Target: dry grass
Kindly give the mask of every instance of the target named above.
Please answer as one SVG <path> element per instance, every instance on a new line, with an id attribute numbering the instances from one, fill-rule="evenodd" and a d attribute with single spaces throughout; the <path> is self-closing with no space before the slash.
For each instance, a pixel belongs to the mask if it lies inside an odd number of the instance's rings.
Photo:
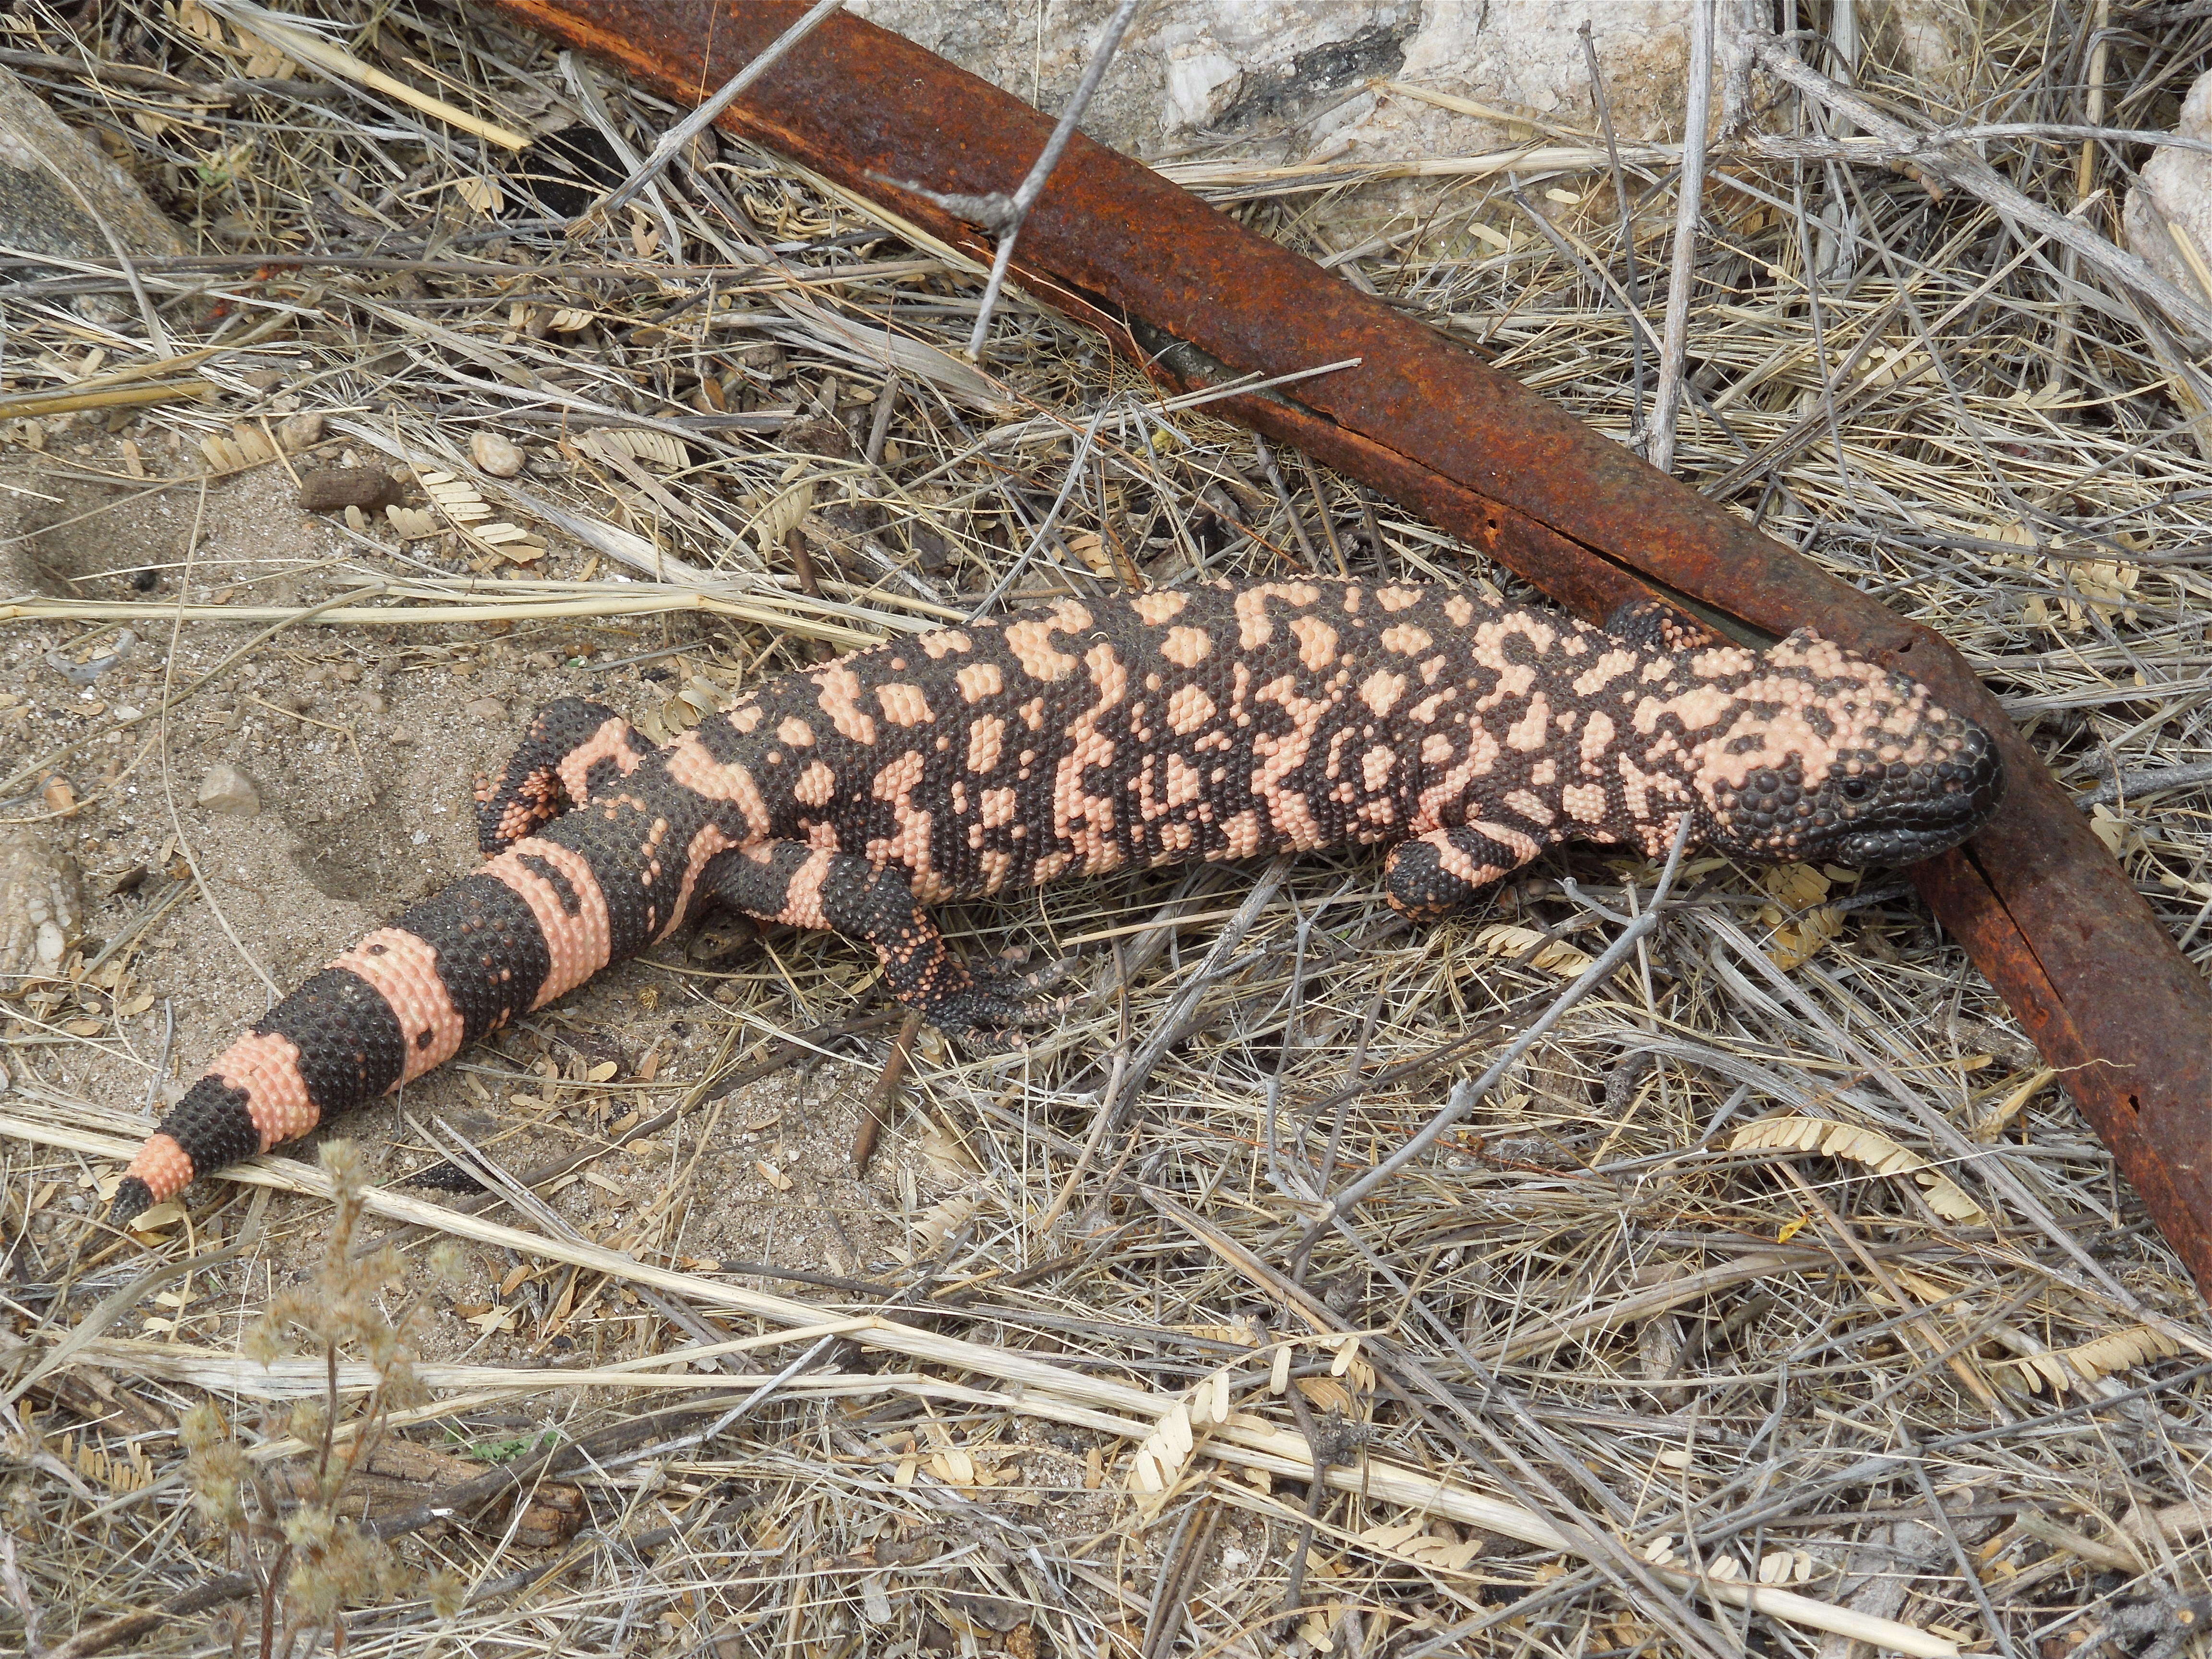
<path id="1" fill-rule="evenodd" d="M 896 1023 L 836 940 L 775 939 L 720 975 L 672 953 L 650 974 L 710 1040 L 666 1076 L 546 1060 L 541 1024 L 485 1049 L 484 1074 L 557 1096 L 594 1126 L 560 1167 L 509 1167 L 495 1205 L 371 1189 L 448 1336 L 414 1366 L 411 1394 L 344 1342 L 267 1364 L 243 1352 L 276 1266 L 313 1255 L 330 1212 L 313 1167 L 283 1158 L 213 1184 L 147 1249 L 102 1236 L 88 1192 L 144 1130 L 137 1099 L 95 1100 L 54 1080 L 71 1046 L 119 1056 L 111 989 L 155 928 L 93 956 L 104 981 L 31 988 L 10 1003 L 0 1619 L 41 1647 L 276 1547 L 279 1514 L 366 1516 L 393 1533 L 402 1579 L 360 1567 L 343 1640 L 352 1653 L 1842 1654 L 1848 1620 L 1917 1650 L 2056 1658 L 2180 1632 L 2205 1604 L 2212 1322 L 2107 1159 L 1990 991 L 1897 882 L 1693 860 L 1653 933 L 1480 1101 L 1435 1155 L 1309 1232 L 1325 1194 L 1372 1167 L 1481 1070 L 1649 901 L 1656 871 L 1586 849 L 1552 857 L 1471 919 L 1425 933 L 1397 926 L 1366 859 L 1131 878 L 951 918 L 963 949 L 1079 951 L 1088 994 L 1019 1062 L 975 1061 L 921 1033 L 895 1098 L 881 1169 L 834 1190 L 895 1244 L 842 1261 L 702 1259 L 688 1241 L 730 1201 L 697 1172 L 802 1060 L 851 1120 L 884 1068 Z M 364 651 L 565 627 L 611 672 L 672 659 L 678 672 L 612 694 L 658 738 L 734 686 L 844 644 L 963 614 L 986 596 L 1273 570 L 1310 558 L 1359 571 L 1483 580 L 1449 539 L 1200 410 L 1169 410 L 1076 331 L 1021 301 L 997 318 L 980 372 L 959 359 L 977 274 L 772 160 L 723 138 L 696 146 L 620 224 L 565 242 L 487 215 L 497 142 L 425 121 L 404 100 L 332 89 L 187 6 L 85 11 L 94 50 L 112 25 L 148 70 L 262 87 L 205 97 L 73 70 L 29 72 L 76 118 L 100 127 L 166 191 L 211 257 L 142 269 L 148 302 L 200 382 L 181 397 L 55 412 L 82 381 L 152 362 L 139 300 L 116 274 L 13 272 L 0 432 L 61 471 L 144 468 L 188 513 L 209 465 L 269 468 L 244 435 L 320 413 L 326 447 L 466 475 L 547 550 L 518 565 L 471 519 L 404 545 L 373 519 L 336 560 L 204 561 L 136 598 L 118 580 L 25 597 L 0 613 L 82 661 L 117 629 L 267 630 L 237 661 L 339 633 Z M 2191 424 L 2203 383 L 2177 346 L 1971 199 L 1934 198 L 1907 176 L 1721 151 L 1676 465 L 1696 483 L 1959 642 L 2085 792 L 2129 775 L 2100 821 L 2200 963 L 2211 914 L 2203 604 L 2212 475 Z M 1623 219 L 1589 134 L 1540 134 L 1547 149 L 1424 166 L 1443 193 L 1352 247 L 1328 243 L 1335 193 L 1372 180 L 1240 167 L 1231 153 L 1181 164 L 1236 208 L 1626 438 L 1648 413 L 1653 353 L 1624 305 Z M 616 127 L 641 154 L 673 112 L 482 21 L 426 3 L 343 18 L 340 38 L 403 84 L 532 134 L 586 118 Z M 2084 119 L 2089 9 L 2069 0 L 1981 41 L 1958 105 L 1861 65 L 1859 84 L 1932 123 Z M 511 1464 L 586 1520 L 406 1527 L 436 1483 L 366 1456 L 336 1496 L 275 1474 L 394 1436 Z M 2118 125 L 2166 125 L 2212 42 L 2187 6 L 2140 13 L 2100 61 Z M 325 1640 L 324 1581 L 196 1612 L 138 1638 L 164 1651 Z M 1642 311 L 1656 317 L 1672 185 L 1664 150 L 1629 150 Z M 619 1222 L 583 1223 L 548 1201 L 649 1146 L 654 1188 Z M 2038 201 L 2074 206 L 2078 147 L 2013 138 L 1989 158 Z M 33 790 L 54 763 L 18 725 L 0 794 L 11 817 L 64 810 Z M 76 62 L 81 43 L 56 13 L 24 9 L 0 46 Z M 479 432 L 524 442 L 538 459 L 512 488 L 464 465 Z M 483 1261 L 465 1304 L 416 1260 L 442 1237 Z M 2106 228 L 2142 151 L 2094 157 Z M 481 1156 L 418 1123 L 415 1164 Z M 191 1488 L 258 1509 L 261 1530 L 194 1508 Z M 764 1158 L 745 1203 L 799 1204 Z M 1819 135 L 1784 101 L 1761 117 L 1780 136 Z M 559 1030 L 620 1018 L 582 994 Z"/>

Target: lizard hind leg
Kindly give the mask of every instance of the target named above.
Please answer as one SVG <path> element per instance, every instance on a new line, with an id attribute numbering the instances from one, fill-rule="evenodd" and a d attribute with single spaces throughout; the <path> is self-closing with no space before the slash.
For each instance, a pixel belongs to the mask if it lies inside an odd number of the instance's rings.
<path id="1" fill-rule="evenodd" d="M 1472 903 L 1481 890 L 1534 858 L 1539 848 L 1530 838 L 1497 826 L 1464 825 L 1432 830 L 1421 836 L 1399 843 L 1391 851 L 1385 865 L 1385 897 L 1392 908 L 1415 921 L 1436 921 Z"/>
<path id="2" fill-rule="evenodd" d="M 486 859 L 495 857 L 565 811 L 586 802 L 611 782 L 633 772 L 650 750 L 620 715 L 604 704 L 566 696 L 546 703 L 537 712 L 498 781 L 481 781 L 477 793 L 479 845 Z"/>
<path id="3" fill-rule="evenodd" d="M 875 948 L 891 994 L 941 1029 L 986 1050 L 1020 1047 L 1019 1029 L 1045 1023 L 1057 1015 L 1060 1005 L 1040 1000 L 1036 980 L 975 971 L 955 956 L 915 897 L 902 868 L 875 866 L 863 857 L 781 840 L 720 854 L 705 868 L 700 887 L 731 908 L 762 921 L 831 931 Z"/>

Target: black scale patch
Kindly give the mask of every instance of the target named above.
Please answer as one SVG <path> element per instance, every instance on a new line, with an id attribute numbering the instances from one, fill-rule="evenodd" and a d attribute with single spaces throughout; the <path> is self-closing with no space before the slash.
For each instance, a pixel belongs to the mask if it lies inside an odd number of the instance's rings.
<path id="1" fill-rule="evenodd" d="M 200 1078 L 162 1120 L 161 1131 L 174 1139 L 190 1159 L 196 1173 L 217 1170 L 259 1152 L 259 1136 L 251 1115 L 247 1092 L 228 1085 L 215 1075 Z"/>
<path id="2" fill-rule="evenodd" d="M 327 968 L 316 974 L 270 1011 L 253 1030 L 289 1038 L 299 1050 L 299 1065 L 309 1100 L 322 1119 L 380 1096 L 398 1082 L 403 1072 L 406 1042 L 395 1016 L 382 994 L 348 969 Z"/>
<path id="3" fill-rule="evenodd" d="M 580 909 L 580 898 L 567 875 L 550 861 L 536 854 L 524 854 L 518 860 L 521 866 L 547 883 L 553 890 L 564 914 L 570 916 L 577 915 Z"/>
<path id="4" fill-rule="evenodd" d="M 464 878 L 406 912 L 395 925 L 422 939 L 434 949 L 437 973 L 462 1020 L 465 1042 L 472 1042 L 513 1016 L 532 1008 L 550 969 L 550 956 L 538 920 L 521 896 L 494 876 L 474 874 Z"/>

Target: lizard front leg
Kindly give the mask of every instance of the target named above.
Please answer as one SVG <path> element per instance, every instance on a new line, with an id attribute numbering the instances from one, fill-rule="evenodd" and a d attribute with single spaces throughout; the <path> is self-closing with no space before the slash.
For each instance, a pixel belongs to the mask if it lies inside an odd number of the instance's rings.
<path id="1" fill-rule="evenodd" d="M 1482 889 L 1534 859 L 1541 848 L 1531 836 L 1504 826 L 1480 823 L 1437 830 L 1396 845 L 1389 854 L 1385 868 L 1385 896 L 1389 905 L 1411 920 L 1436 921 L 1470 903 Z"/>
<path id="2" fill-rule="evenodd" d="M 1034 981 L 1006 975 L 976 973 L 951 952 L 929 915 L 915 900 L 906 872 L 896 866 L 879 866 L 858 855 L 816 848 L 797 842 L 778 841 L 721 854 L 703 872 L 700 888 L 732 908 L 760 921 L 831 931 L 872 946 L 878 955 L 891 994 L 941 1029 L 989 1048 L 1019 1045 L 1012 1028 L 1039 1024 L 1054 1014 L 1056 1006 L 1038 1001 Z"/>

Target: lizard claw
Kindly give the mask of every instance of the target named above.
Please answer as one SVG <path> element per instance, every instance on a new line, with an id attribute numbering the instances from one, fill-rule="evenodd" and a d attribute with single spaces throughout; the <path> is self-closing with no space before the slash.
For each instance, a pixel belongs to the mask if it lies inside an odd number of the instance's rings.
<path id="1" fill-rule="evenodd" d="M 1073 999 L 1044 995 L 1050 987 L 1066 975 L 1074 958 L 1060 958 L 1028 974 L 970 969 L 969 986 L 928 1012 L 931 1021 L 971 1048 L 984 1054 L 1019 1053 L 1030 1046 L 1023 1032 L 1057 1023 L 1066 1012 Z"/>

